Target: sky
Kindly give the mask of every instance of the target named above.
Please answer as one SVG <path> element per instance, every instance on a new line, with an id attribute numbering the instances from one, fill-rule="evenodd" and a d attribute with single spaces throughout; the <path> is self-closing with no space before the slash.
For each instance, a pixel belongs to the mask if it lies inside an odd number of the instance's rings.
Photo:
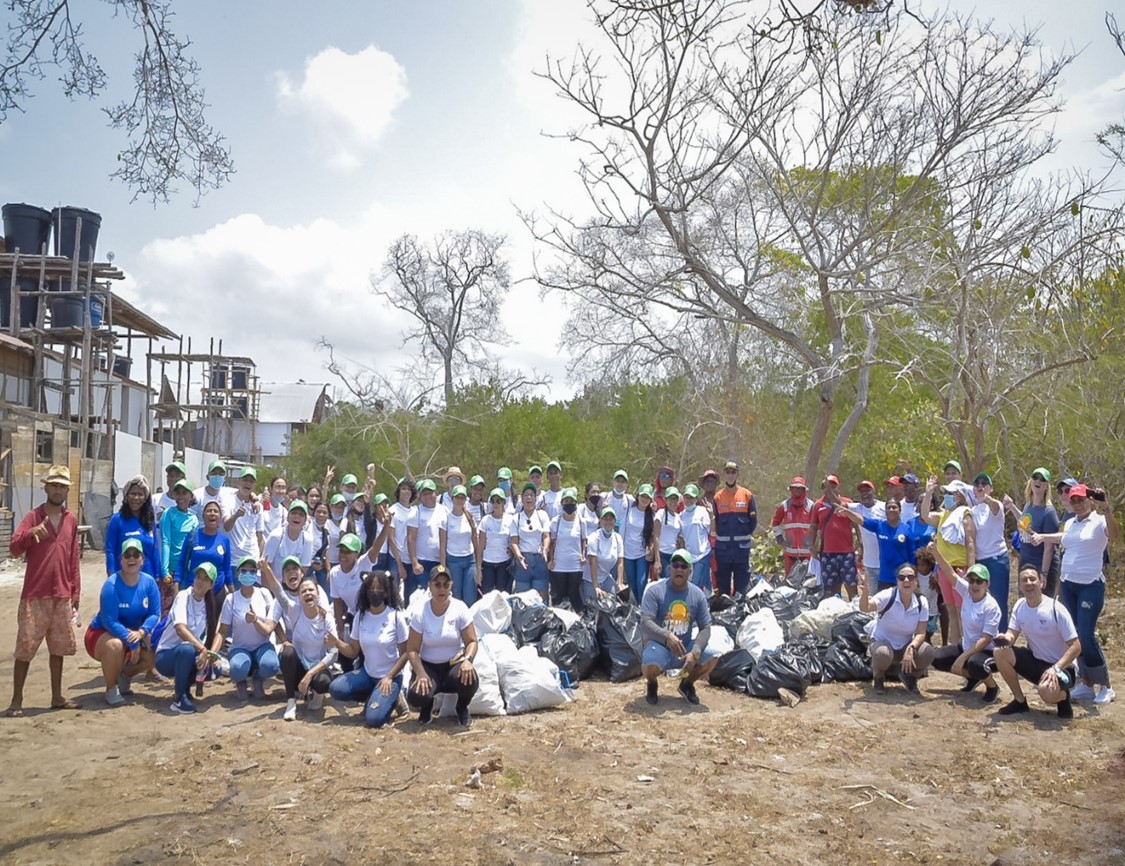
<path id="1" fill-rule="evenodd" d="M 196 202 L 190 189 L 156 208 L 108 177 L 124 139 L 106 127 L 99 105 L 124 98 L 131 81 L 134 35 L 126 21 L 103 14 L 104 4 L 74 4 L 100 14 L 85 21 L 87 37 L 110 79 L 103 101 L 67 101 L 53 77 L 35 84 L 25 112 L 0 125 L 0 200 L 45 206 L 76 205 L 103 215 L 97 259 L 109 252 L 128 278 L 114 289 L 205 352 L 213 336 L 227 354 L 253 357 L 262 381 L 334 382 L 315 343 L 323 337 L 336 346 L 338 356 L 384 371 L 396 367 L 413 348 L 400 345 L 408 321 L 368 291 L 392 240 L 407 232 L 426 239 L 446 230 L 477 228 L 506 235 L 513 285 L 501 317 L 511 338 L 491 350 L 508 367 L 547 376 L 546 397 L 565 398 L 576 388 L 566 377 L 567 349 L 559 345 L 565 302 L 541 295 L 531 278 L 535 250 L 517 210 L 582 212 L 584 194 L 575 175 L 581 149 L 559 138 L 576 120 L 548 83 L 537 77 L 549 55 L 568 57 L 592 32 L 584 0 L 419 0 L 299 3 L 292 0 L 197 0 L 175 6 L 174 30 L 190 39 L 206 87 L 210 121 L 228 138 L 237 170 L 229 184 Z M 1033 1 L 985 6 L 998 27 L 1039 26 L 1045 52 L 1082 51 L 1062 81 L 1067 107 L 1055 123 L 1061 144 L 1049 167 L 1104 165 L 1092 143 L 1094 132 L 1125 117 L 1125 62 L 1105 32 L 1103 2 L 1062 4 Z M 976 4 L 953 2 L 950 8 L 968 14 Z M 139 358 L 133 374 L 144 379 Z"/>

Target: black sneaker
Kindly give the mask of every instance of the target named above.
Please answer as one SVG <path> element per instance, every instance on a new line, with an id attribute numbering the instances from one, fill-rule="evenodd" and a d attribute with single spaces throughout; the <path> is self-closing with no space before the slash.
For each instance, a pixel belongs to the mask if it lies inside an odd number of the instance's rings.
<path id="1" fill-rule="evenodd" d="M 1058 717 L 1061 719 L 1072 719 L 1074 714 L 1070 698 L 1068 698 L 1058 702 L 1057 707 Z"/>
<path id="2" fill-rule="evenodd" d="M 997 712 L 1001 715 L 1014 715 L 1029 712 L 1029 707 L 1025 699 L 1022 701 L 1014 699 Z"/>
<path id="3" fill-rule="evenodd" d="M 694 684 L 684 680 L 678 685 L 678 691 L 689 704 L 698 705 L 700 700 L 696 691 Z"/>
<path id="4" fill-rule="evenodd" d="M 960 691 L 966 693 L 972 692 L 975 688 L 979 681 L 975 680 L 969 679 L 960 687 Z"/>
<path id="5" fill-rule="evenodd" d="M 657 704 L 658 700 L 658 686 L 657 681 L 653 680 L 647 682 L 645 699 L 648 704 L 653 705 Z"/>
<path id="6" fill-rule="evenodd" d="M 916 677 L 912 675 L 904 673 L 899 673 L 899 680 L 909 693 L 916 694 L 920 694 Z"/>
<path id="7" fill-rule="evenodd" d="M 433 710 L 432 705 L 424 707 L 420 710 L 418 720 L 421 725 L 429 725 L 433 720 Z"/>
<path id="8" fill-rule="evenodd" d="M 982 703 L 986 705 L 991 704 L 997 701 L 999 696 L 1000 691 L 998 686 L 985 687 L 986 688 L 982 697 Z"/>
<path id="9" fill-rule="evenodd" d="M 458 723 L 461 727 L 468 728 L 472 726 L 472 720 L 468 709 L 467 707 L 462 709 L 460 707 L 456 712 Z"/>
<path id="10" fill-rule="evenodd" d="M 882 677 L 874 680 L 874 691 L 876 695 L 885 695 L 886 693 L 885 681 Z"/>

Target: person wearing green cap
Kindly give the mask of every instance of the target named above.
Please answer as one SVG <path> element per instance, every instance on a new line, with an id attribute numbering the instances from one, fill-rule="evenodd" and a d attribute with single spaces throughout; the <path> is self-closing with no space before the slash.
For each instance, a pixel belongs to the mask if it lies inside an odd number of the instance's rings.
<path id="1" fill-rule="evenodd" d="M 278 657 L 287 701 L 282 718 L 286 721 L 296 720 L 298 698 L 304 695 L 308 711 L 322 710 L 324 696 L 329 690 L 331 679 L 329 669 L 335 662 L 342 647 L 346 648 L 347 644 L 340 640 L 335 619 L 320 598 L 321 590 L 314 578 L 304 575 L 298 563 L 294 569 L 297 576 L 297 603 L 285 621 L 285 642 Z M 276 599 L 269 618 L 274 619 L 279 612 Z M 291 557 L 286 560 L 287 565 L 294 561 Z"/>
<path id="2" fill-rule="evenodd" d="M 497 472 L 497 479 L 496 486 L 504 491 L 505 495 L 505 507 L 506 513 L 515 514 L 521 509 L 520 493 L 519 489 L 514 486 L 512 482 L 512 472 L 509 467 L 503 466 Z"/>
<path id="3" fill-rule="evenodd" d="M 368 506 L 364 518 L 364 531 L 361 535 L 361 539 L 372 539 L 381 534 L 384 526 L 389 518 L 389 499 L 385 493 L 375 494 Z M 389 532 L 384 536 L 386 540 L 378 551 L 376 561 L 376 568 L 380 570 L 390 570 L 394 567 L 397 556 L 394 532 Z"/>
<path id="4" fill-rule="evenodd" d="M 581 613 L 585 607 L 582 590 L 583 574 L 587 553 L 587 540 L 584 526 L 577 515 L 577 502 L 578 496 L 576 487 L 561 489 L 560 515 L 551 521 L 547 557 L 551 602 L 556 605 L 568 600 L 572 610 Z"/>
<path id="5" fill-rule="evenodd" d="M 230 540 L 221 529 L 221 510 L 218 501 L 211 501 L 203 508 L 201 523 L 184 541 L 180 558 L 181 568 L 179 577 L 180 587 L 186 587 L 192 583 L 195 570 L 205 561 L 215 566 L 217 575 L 212 591 L 216 597 L 216 602 L 221 603 L 224 596 L 234 586 Z"/>
<path id="6" fill-rule="evenodd" d="M 655 558 L 655 510 L 653 506 L 653 486 L 646 483 L 638 486 L 634 504 L 619 521 L 624 551 L 624 565 L 626 582 L 639 605 L 650 576 Z"/>
<path id="7" fill-rule="evenodd" d="M 542 490 L 542 486 L 543 471 L 541 467 L 537 465 L 532 465 L 528 470 L 528 482 L 534 485 L 538 492 Z"/>
<path id="8" fill-rule="evenodd" d="M 264 504 L 255 492 L 257 474 L 252 466 L 245 466 L 240 473 L 231 510 L 224 514 L 223 529 L 230 540 L 232 549 L 231 554 L 235 560 L 243 556 L 251 556 L 256 560 L 260 558 L 264 540 L 284 519 L 277 516 L 284 514 L 285 508 L 275 506 L 271 511 L 267 511 Z M 275 516 L 267 519 L 267 515 Z"/>
<path id="9" fill-rule="evenodd" d="M 628 473 L 623 469 L 617 469 L 613 475 L 611 490 L 603 495 L 599 505 L 599 516 L 602 509 L 609 507 L 613 509 L 617 517 L 618 524 L 615 528 L 620 530 L 620 520 L 634 504 L 634 498 L 628 491 Z"/>
<path id="10" fill-rule="evenodd" d="M 453 583 L 453 597 L 470 605 L 474 604 L 478 596 L 479 573 L 476 566 L 479 541 L 476 522 L 466 508 L 468 494 L 465 485 L 457 484 L 450 490 L 452 507 L 448 512 L 444 523 L 439 529 L 439 563 L 448 569 Z"/>
<path id="11" fill-rule="evenodd" d="M 364 574 L 376 570 L 377 550 L 393 530 L 393 517 L 384 526 L 380 533 L 365 550 L 361 540 L 355 533 L 345 533 L 340 537 L 338 547 L 339 563 L 329 571 L 329 588 L 338 634 L 344 637 L 354 617 L 357 607 L 357 600 Z M 346 671 L 351 670 L 355 658 L 346 656 L 340 659 L 340 666 Z"/>
<path id="12" fill-rule="evenodd" d="M 165 510 L 176 507 L 176 501 L 172 492 L 176 482 L 187 479 L 187 468 L 181 461 L 172 461 L 165 467 L 166 481 L 162 494 L 156 502 L 154 507 L 158 521 Z"/>
<path id="13" fill-rule="evenodd" d="M 990 571 L 982 562 L 969 567 L 965 578 L 958 577 L 956 583 L 963 600 L 961 611 L 961 640 L 959 644 L 948 644 L 935 651 L 932 665 L 937 670 L 958 675 L 966 679 L 961 691 L 970 692 L 982 681 L 985 686 L 983 704 L 992 704 L 999 698 L 999 688 L 993 676 L 993 638 L 1007 630 L 999 628 L 1003 610 L 989 591 Z"/>
<path id="14" fill-rule="evenodd" d="M 235 683 L 238 696 L 244 700 L 249 699 L 248 682 L 252 682 L 254 698 L 260 700 L 266 697 L 264 682 L 280 673 L 280 663 L 276 650 L 270 638 L 277 623 L 269 617 L 274 601 L 272 594 L 260 585 L 260 576 L 252 561 L 245 557 L 238 570 L 238 590 L 227 595 L 223 602 L 211 648 L 212 652 L 219 652 L 228 636 L 231 640 L 229 659 L 231 680 Z"/>
<path id="15" fill-rule="evenodd" d="M 203 507 L 209 502 L 215 501 L 219 504 L 222 517 L 226 517 L 234 507 L 235 488 L 226 486 L 227 469 L 223 461 L 216 459 L 209 464 L 207 478 L 205 485 L 195 490 L 193 509 L 201 520 Z"/>
<path id="16" fill-rule="evenodd" d="M 526 482 L 521 493 L 521 510 L 514 516 L 516 520 L 511 543 L 516 564 L 515 591 L 520 593 L 535 588 L 546 601 L 548 597 L 549 578 L 545 554 L 550 527 L 546 513 L 535 508 L 538 491 L 533 482 Z"/>
<path id="17" fill-rule="evenodd" d="M 466 505 L 466 509 L 477 523 L 478 527 L 483 519 L 491 510 L 485 496 L 485 479 L 479 475 L 475 475 L 470 478 L 468 486 L 469 497 Z"/>
<path id="18" fill-rule="evenodd" d="M 1057 512 L 1052 501 L 1051 472 L 1045 468 L 1037 467 L 1026 484 L 1024 494 L 1024 505 L 1022 512 L 1007 495 L 1002 501 L 1016 519 L 1019 530 L 1019 569 L 1028 564 L 1034 566 L 1045 578 L 1045 593 L 1050 599 L 1056 596 L 1061 558 L 1058 554 L 1058 547 L 1052 540 L 1033 545 L 1031 534 L 1050 535 L 1059 531 L 1060 524 Z"/>
<path id="19" fill-rule="evenodd" d="M 449 515 L 449 510 L 437 500 L 436 484 L 430 479 L 422 479 L 417 485 L 419 502 L 408 526 L 407 537 L 408 552 L 411 564 L 411 571 L 405 593 L 408 605 L 410 596 L 413 592 L 426 586 L 429 574 L 441 561 L 440 533 Z"/>
<path id="20" fill-rule="evenodd" d="M 263 556 L 267 559 L 276 574 L 281 572 L 284 559 L 289 556 L 296 556 L 305 570 L 310 566 L 317 547 L 315 539 L 305 532 L 305 526 L 308 520 L 308 510 L 305 504 L 298 500 L 292 504 L 287 514 L 286 525 L 277 529 L 267 538 L 264 548 Z"/>
<path id="21" fill-rule="evenodd" d="M 587 558 L 589 565 L 589 575 L 584 578 L 583 591 L 586 602 L 591 602 L 602 596 L 613 595 L 626 590 L 623 543 L 620 534 L 613 529 L 619 518 L 611 507 L 606 506 L 600 512 L 598 529 L 587 541 Z"/>
<path id="22" fill-rule="evenodd" d="M 325 528 L 328 536 L 328 545 L 326 550 L 329 567 L 338 564 L 337 551 L 340 536 L 345 532 L 348 504 L 342 494 L 336 493 L 328 499 L 329 515 Z"/>
<path id="23" fill-rule="evenodd" d="M 124 703 L 123 695 L 132 694 L 131 677 L 152 670 L 154 663 L 151 636 L 160 618 L 160 591 L 153 577 L 143 571 L 144 547 L 139 538 L 125 538 L 119 550 L 119 569 L 105 579 L 100 592 L 99 609 L 91 621 L 85 636 L 85 645 L 89 655 L 101 664 L 105 685 L 105 701 L 112 708 Z"/>
<path id="24" fill-rule="evenodd" d="M 308 575 L 296 556 L 289 555 L 282 562 L 282 574 L 280 578 L 275 574 L 267 559 L 256 560 L 249 556 L 242 557 L 238 564 L 239 570 L 250 563 L 257 568 L 263 586 L 270 591 L 274 598 L 274 603 L 269 614 L 269 618 L 283 625 L 290 634 L 296 622 L 297 614 L 301 607 L 299 588 L 302 581 Z M 318 584 L 317 605 L 326 610 L 331 610 L 331 605 L 327 592 Z"/>
<path id="25" fill-rule="evenodd" d="M 707 594 L 711 594 L 712 586 L 710 567 L 711 549 L 710 537 L 715 533 L 715 520 L 712 506 L 706 499 L 701 497 L 698 486 L 694 483 L 689 483 L 682 489 L 686 506 L 681 515 L 682 526 L 681 531 L 685 549 L 689 552 L 693 560 L 691 578 L 692 583 L 699 587 Z"/>
<path id="26" fill-rule="evenodd" d="M 165 571 L 161 577 L 171 584 L 177 594 L 181 591 L 182 565 L 181 559 L 184 552 L 184 543 L 199 527 L 199 519 L 191 509 L 191 504 L 193 495 L 191 486 L 186 478 L 177 480 L 170 491 L 174 500 L 174 506 L 164 511 L 159 518 L 161 551 L 161 558 Z"/>
<path id="27" fill-rule="evenodd" d="M 481 590 L 485 594 L 495 590 L 511 593 L 513 583 L 511 539 L 516 533 L 516 517 L 505 510 L 506 493 L 500 487 L 496 487 L 489 494 L 490 513 L 484 516 L 479 525 Z"/>
<path id="28" fill-rule="evenodd" d="M 392 519 L 394 528 L 393 539 L 395 561 L 391 569 L 394 573 L 398 592 L 405 600 L 412 572 L 412 564 L 409 556 L 408 543 L 408 528 L 416 510 L 417 491 L 414 482 L 410 479 L 404 477 L 399 479 L 394 492 L 393 501 L 388 510 L 388 515 Z"/>
<path id="29" fill-rule="evenodd" d="M 562 513 L 562 504 L 561 497 L 563 489 L 562 482 L 562 468 L 559 462 L 552 460 L 547 464 L 546 471 L 548 482 L 547 489 L 541 491 L 537 504 L 538 508 L 546 511 L 549 518 L 553 520 Z"/>
<path id="30" fill-rule="evenodd" d="M 171 711 L 178 714 L 193 714 L 197 710 L 189 695 L 189 688 L 193 677 L 205 670 L 214 658 L 208 648 L 217 626 L 217 610 L 212 589 L 218 574 L 211 563 L 202 563 L 195 571 L 191 585 L 177 593 L 172 605 L 168 621 L 156 646 L 155 667 L 163 675 L 173 680 L 174 694 Z"/>
<path id="31" fill-rule="evenodd" d="M 682 519 L 680 514 L 682 499 L 679 489 L 674 486 L 668 486 L 663 490 L 664 507 L 658 509 L 654 517 L 654 533 L 661 564 L 660 579 L 669 578 L 671 554 L 680 546 L 680 537 L 682 533 Z"/>
<path id="32" fill-rule="evenodd" d="M 992 496 L 993 491 L 992 478 L 983 470 L 974 477 L 973 490 L 975 502 L 970 509 L 975 525 L 975 544 L 976 562 L 987 568 L 990 576 L 988 590 L 1001 609 L 1000 632 L 1006 631 L 1008 622 L 1008 596 L 1010 581 L 1011 559 L 1005 535 L 1004 511 L 1002 502 Z"/>

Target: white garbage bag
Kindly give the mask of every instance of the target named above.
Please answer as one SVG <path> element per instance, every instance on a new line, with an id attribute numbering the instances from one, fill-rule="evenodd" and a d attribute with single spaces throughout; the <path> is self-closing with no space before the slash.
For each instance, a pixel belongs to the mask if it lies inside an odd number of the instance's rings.
<path id="1" fill-rule="evenodd" d="M 580 615 L 568 608 L 559 608 L 551 607 L 551 613 L 564 623 L 566 630 L 581 620 Z"/>
<path id="2" fill-rule="evenodd" d="M 478 637 L 487 634 L 502 633 L 507 631 L 511 623 L 511 608 L 504 593 L 498 590 L 493 590 L 485 595 L 471 606 L 470 610 Z"/>
<path id="3" fill-rule="evenodd" d="M 851 611 L 851 605 L 836 596 L 832 596 L 822 600 L 815 611 L 804 611 L 791 621 L 789 627 L 789 638 L 796 638 L 813 635 L 830 642 L 833 623 L 841 616 Z"/>
<path id="4" fill-rule="evenodd" d="M 540 656 L 533 646 L 526 646 L 516 651 L 515 656 L 506 655 L 496 659 L 501 689 L 506 702 L 508 715 L 561 705 L 570 700 L 559 683 L 557 666 L 547 658 Z"/>
<path id="5" fill-rule="evenodd" d="M 470 713 L 475 716 L 497 716 L 506 714 L 505 706 L 500 687 L 498 669 L 495 661 L 490 654 L 486 645 L 478 643 L 479 649 L 473 664 L 479 679 L 479 686 L 470 704 Z"/>
<path id="6" fill-rule="evenodd" d="M 737 645 L 749 652 L 755 661 L 758 661 L 763 653 L 778 649 L 785 641 L 784 633 L 772 610 L 768 608 L 762 608 L 745 619 L 739 628 L 736 638 Z"/>

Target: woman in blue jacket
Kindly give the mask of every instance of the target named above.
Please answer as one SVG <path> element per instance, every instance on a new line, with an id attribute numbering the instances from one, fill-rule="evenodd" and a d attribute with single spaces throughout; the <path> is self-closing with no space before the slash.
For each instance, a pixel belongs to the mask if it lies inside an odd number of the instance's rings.
<path id="1" fill-rule="evenodd" d="M 111 576 L 119 570 L 118 555 L 126 538 L 136 538 L 141 542 L 144 558 L 142 571 L 160 580 L 165 574 L 160 547 L 156 538 L 156 519 L 149 484 L 143 475 L 137 475 L 128 481 L 124 487 L 122 504 L 118 512 L 111 517 L 107 525 L 105 537 L 106 571 Z"/>
<path id="2" fill-rule="evenodd" d="M 160 617 L 160 593 L 154 577 L 142 570 L 144 547 L 139 539 L 130 536 L 120 546 L 120 566 L 117 572 L 108 576 L 101 588 L 99 610 L 92 620 L 85 636 L 85 646 L 90 656 L 101 663 L 105 684 L 105 702 L 113 708 L 124 703 L 123 695 L 131 694 L 130 677 L 152 670 L 155 658 L 151 640 L 152 633 Z"/>
<path id="3" fill-rule="evenodd" d="M 227 592 L 234 588 L 231 563 L 231 547 L 229 538 L 221 529 L 221 509 L 217 501 L 210 501 L 204 507 L 202 513 L 202 524 L 185 538 L 180 558 L 181 572 L 177 579 L 182 587 L 192 585 L 196 571 L 203 562 L 210 562 L 216 568 L 216 579 L 212 590 L 217 604 L 221 604 Z"/>

